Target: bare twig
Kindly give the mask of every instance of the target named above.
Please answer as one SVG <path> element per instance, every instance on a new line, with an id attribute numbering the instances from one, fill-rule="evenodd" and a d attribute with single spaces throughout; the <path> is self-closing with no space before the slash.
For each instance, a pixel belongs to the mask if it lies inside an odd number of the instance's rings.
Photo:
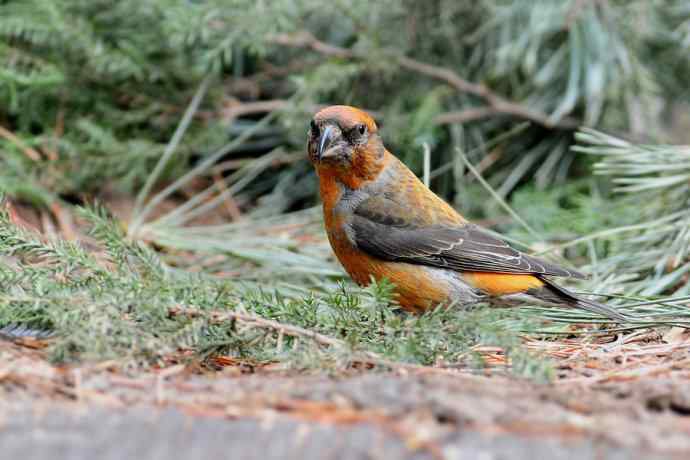
<path id="1" fill-rule="evenodd" d="M 27 144 L 21 139 L 12 132 L 6 128 L 0 125 L 0 137 L 4 138 L 22 150 L 27 157 L 34 161 L 41 161 L 41 155 L 34 149 Z"/>
<path id="2" fill-rule="evenodd" d="M 229 319 L 233 319 L 250 323 L 256 326 L 272 329 L 280 332 L 284 335 L 308 338 L 321 345 L 339 348 L 346 348 L 346 342 L 297 326 L 290 325 L 271 320 L 266 319 L 250 314 L 231 311 L 232 312 L 214 312 L 212 316 L 217 321 L 224 321 Z M 430 366 L 428 366 L 398 362 L 383 358 L 375 353 L 371 352 L 365 352 L 351 359 L 352 362 L 368 363 L 372 365 L 389 367 L 390 369 L 427 372 L 455 373 L 457 372 Z"/>
<path id="3" fill-rule="evenodd" d="M 467 158 L 465 154 L 458 148 L 457 151 L 459 157 L 465 165 L 480 183 L 506 211 L 534 237 L 539 241 L 543 241 L 546 240 L 512 209 L 498 193 L 489 185 L 476 168 Z"/>
<path id="4" fill-rule="evenodd" d="M 282 323 L 272 320 L 262 318 L 252 314 L 232 311 L 226 312 L 215 312 L 212 316 L 215 321 L 226 321 L 230 318 L 252 324 L 259 327 L 271 329 L 278 331 L 282 331 L 283 335 L 298 337 L 308 338 L 321 345 L 333 347 L 346 347 L 345 342 L 298 326 Z"/>
<path id="5" fill-rule="evenodd" d="M 344 341 L 313 331 L 295 325 L 287 324 L 257 316 L 249 313 L 233 311 L 203 311 L 195 308 L 185 307 L 177 307 L 170 310 L 170 315 L 183 315 L 194 318 L 203 314 L 208 316 L 212 322 L 221 323 L 230 320 L 240 321 L 250 326 L 278 331 L 279 345 L 282 349 L 282 337 L 287 336 L 307 338 L 323 346 L 344 349 L 348 347 Z M 360 363 L 386 367 L 396 370 L 412 371 L 423 373 L 446 373 L 457 374 L 458 371 L 436 367 L 392 361 L 372 352 L 363 352 L 357 354 L 350 359 L 350 363 Z"/>
<path id="6" fill-rule="evenodd" d="M 456 118 L 461 122 L 485 117 L 493 115 L 509 115 L 528 120 L 548 128 L 555 128 L 572 130 L 577 128 L 581 123 L 576 119 L 565 117 L 556 122 L 552 121 L 548 115 L 528 108 L 520 104 L 506 99 L 492 91 L 482 83 L 477 83 L 466 80 L 450 69 L 429 64 L 404 56 L 399 56 L 395 58 L 401 67 L 444 82 L 458 91 L 476 96 L 486 101 L 489 107 L 475 109 L 471 112 L 459 112 L 462 116 L 458 116 L 458 112 L 441 115 L 441 120 L 450 123 Z M 363 58 L 352 50 L 328 44 L 317 39 L 311 33 L 304 31 L 293 35 L 282 34 L 273 38 L 274 43 L 285 46 L 310 49 L 326 56 L 347 59 L 358 59 Z"/>
<path id="7" fill-rule="evenodd" d="M 285 108 L 290 102 L 290 101 L 282 99 L 273 99 L 275 100 L 270 100 L 240 103 L 234 104 L 222 110 L 222 118 L 227 121 L 233 120 L 242 116 L 250 115 L 254 114 L 271 112 Z"/>
<path id="8" fill-rule="evenodd" d="M 346 347 L 345 342 L 298 326 L 282 323 L 276 321 L 263 318 L 252 314 L 234 311 L 204 311 L 192 308 L 184 307 L 179 307 L 169 312 L 173 315 L 183 315 L 191 317 L 195 317 L 204 314 L 209 316 L 212 321 L 218 323 L 230 320 L 237 320 L 261 328 L 274 330 L 288 336 L 308 338 L 321 345 L 333 347 Z"/>
<path id="9" fill-rule="evenodd" d="M 229 192 L 224 179 L 219 172 L 214 172 L 213 176 L 213 180 L 217 187 L 221 192 L 221 194 L 225 195 L 223 200 L 225 209 L 226 209 L 232 221 L 238 221 L 242 217 L 240 209 L 237 203 Z"/>
<path id="10" fill-rule="evenodd" d="M 57 112 L 55 126 L 53 132 L 53 138 L 44 146 L 43 150 L 50 161 L 57 161 L 59 157 L 58 143 L 60 138 L 64 135 L 65 110 L 64 107 L 65 103 L 63 94 L 60 102 L 60 106 Z"/>
<path id="11" fill-rule="evenodd" d="M 143 223 L 146 218 L 158 203 L 154 197 L 148 204 L 144 204 L 150 192 L 181 141 L 211 83 L 211 76 L 206 76 L 200 84 L 195 94 L 187 108 L 172 137 L 151 174 L 148 177 L 144 185 L 136 197 L 134 208 L 132 222 L 130 223 L 129 234 L 135 235 Z"/>
<path id="12" fill-rule="evenodd" d="M 310 33 L 306 31 L 302 31 L 294 34 L 280 34 L 272 38 L 273 43 L 285 46 L 311 49 L 321 54 L 333 57 L 346 58 L 352 58 L 357 57 L 352 50 L 328 44 L 317 39 Z"/>
<path id="13" fill-rule="evenodd" d="M 213 174 L 221 174 L 225 172 L 239 169 L 256 160 L 253 158 L 239 158 L 237 159 L 233 159 L 225 160 L 216 164 L 212 169 Z M 301 152 L 293 154 L 285 154 L 273 160 L 272 165 L 273 167 L 292 164 L 303 159 L 305 157 Z"/>
<path id="14" fill-rule="evenodd" d="M 73 216 L 64 208 L 60 204 L 60 203 L 56 201 L 51 204 L 50 209 L 54 216 L 60 228 L 62 237 L 69 241 L 74 241 L 78 239 L 78 234 L 75 228 Z"/>

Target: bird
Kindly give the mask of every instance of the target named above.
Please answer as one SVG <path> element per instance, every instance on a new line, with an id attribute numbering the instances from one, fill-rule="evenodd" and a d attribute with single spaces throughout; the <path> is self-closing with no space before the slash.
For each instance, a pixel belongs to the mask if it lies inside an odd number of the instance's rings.
<path id="1" fill-rule="evenodd" d="M 423 313 L 440 305 L 471 305 L 483 302 L 499 306 L 510 306 L 528 303 L 560 307 L 574 307 L 601 315 L 622 323 L 627 317 L 612 307 L 587 299 L 556 284 L 551 277 L 585 279 L 585 275 L 573 269 L 567 269 L 521 252 L 477 225 L 470 222 L 430 189 L 401 161 L 385 148 L 375 120 L 365 111 L 351 106 L 333 105 L 318 111 L 311 120 L 307 136 L 307 156 L 315 169 L 322 203 L 325 229 L 333 252 L 351 278 L 361 286 L 386 279 L 394 285 L 395 299 L 402 309 L 412 313 Z"/>

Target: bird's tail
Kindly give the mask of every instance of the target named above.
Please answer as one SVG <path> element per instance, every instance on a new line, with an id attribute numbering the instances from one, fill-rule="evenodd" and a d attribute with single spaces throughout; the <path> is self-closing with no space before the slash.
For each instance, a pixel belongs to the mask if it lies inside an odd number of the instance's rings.
<path id="1" fill-rule="evenodd" d="M 559 305 L 564 305 L 564 304 L 604 316 L 616 321 L 623 322 L 629 321 L 629 317 L 610 306 L 588 299 L 582 297 L 569 291 L 562 287 L 557 285 L 544 277 L 540 277 L 541 281 L 545 283 L 545 285 L 538 294 L 532 294 L 543 300 L 549 302 Z"/>

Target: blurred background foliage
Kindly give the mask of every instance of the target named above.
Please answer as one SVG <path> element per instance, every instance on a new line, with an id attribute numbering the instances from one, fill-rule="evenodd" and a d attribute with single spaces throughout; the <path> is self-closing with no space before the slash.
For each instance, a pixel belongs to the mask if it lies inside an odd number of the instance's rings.
<path id="1" fill-rule="evenodd" d="M 344 103 L 365 107 L 378 114 L 388 147 L 420 172 L 422 143 L 432 146 L 434 189 L 450 199 L 469 185 L 454 149 L 460 146 L 474 163 L 483 161 L 483 173 L 504 197 L 532 177 L 540 189 L 582 172 L 570 148 L 577 125 L 594 126 L 651 142 L 667 138 L 665 128 L 676 101 L 689 100 L 690 5 L 685 1 L 483 0 L 475 2 L 435 1 L 333 1 L 326 7 L 319 1 L 157 0 L 67 0 L 55 3 L 38 0 L 2 0 L 0 4 L 0 125 L 13 137 L 1 136 L 3 188 L 45 204 L 56 196 L 72 200 L 81 195 L 98 192 L 106 182 L 129 192 L 140 186 L 162 152 L 194 91 L 205 76 L 213 76 L 211 88 L 167 171 L 170 178 L 255 121 L 262 111 L 279 108 L 283 114 L 236 154 L 260 154 L 280 145 L 294 152 L 303 149 L 305 124 L 319 104 Z M 289 164 L 256 192 L 264 193 L 279 183 L 287 199 L 279 204 L 286 209 L 314 200 L 313 180 L 300 181 L 309 168 Z M 467 81 L 483 85 L 490 97 L 457 90 L 441 78 L 401 64 L 403 56 L 452 72 Z M 295 44 L 287 47 L 283 34 L 318 37 L 321 42 L 347 50 L 352 57 Z M 533 123 L 519 134 L 490 147 L 490 141 L 525 119 Z M 538 118 L 521 116 L 493 101 L 493 96 L 518 104 Z M 455 201 L 467 211 L 480 212 L 461 192 Z M 30 148 L 39 158 L 24 154 Z"/>
<path id="2" fill-rule="evenodd" d="M 305 245 L 311 234 L 320 234 L 315 178 L 303 152 L 309 117 L 321 106 L 338 103 L 364 107 L 377 117 L 387 147 L 421 175 L 424 144 L 431 149 L 431 188 L 473 218 L 544 250 L 566 255 L 590 266 L 598 291 L 652 296 L 689 293 L 690 153 L 687 148 L 652 144 L 690 143 L 690 3 L 684 0 L 426 0 L 336 0 L 327 3 L 314 0 L 0 0 L 0 193 L 39 209 L 125 200 L 119 212 L 130 237 L 157 244 L 169 264 L 222 273 L 241 272 L 249 282 L 274 283 L 277 276 L 300 274 L 300 284 L 280 286 L 292 295 L 340 274 L 325 244 Z M 518 227 L 499 204 L 506 199 L 534 229 Z M 217 264 L 188 255 L 219 252 L 231 256 Z M 474 165 L 499 199 L 494 201 L 468 165 Z M 210 222 L 198 219 L 215 212 Z"/>

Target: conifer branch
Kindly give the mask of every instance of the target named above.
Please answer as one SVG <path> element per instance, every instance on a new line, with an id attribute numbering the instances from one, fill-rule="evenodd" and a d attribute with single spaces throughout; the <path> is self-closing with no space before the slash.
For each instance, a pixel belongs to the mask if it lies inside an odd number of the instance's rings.
<path id="1" fill-rule="evenodd" d="M 506 115 L 528 120 L 548 128 L 555 128 L 569 130 L 575 130 L 581 123 L 575 119 L 566 116 L 557 121 L 552 121 L 548 115 L 509 100 L 497 94 L 481 83 L 477 83 L 466 80 L 450 69 L 425 63 L 405 56 L 396 56 L 396 62 L 403 68 L 444 82 L 459 92 L 473 95 L 484 100 L 489 107 L 461 114 L 457 112 L 439 115 L 436 120 L 436 124 L 447 124 L 474 120 L 495 115 Z M 319 40 L 306 30 L 292 35 L 279 35 L 273 38 L 273 42 L 277 44 L 290 47 L 305 48 L 329 57 L 348 59 L 365 59 L 352 50 L 328 44 Z"/>

